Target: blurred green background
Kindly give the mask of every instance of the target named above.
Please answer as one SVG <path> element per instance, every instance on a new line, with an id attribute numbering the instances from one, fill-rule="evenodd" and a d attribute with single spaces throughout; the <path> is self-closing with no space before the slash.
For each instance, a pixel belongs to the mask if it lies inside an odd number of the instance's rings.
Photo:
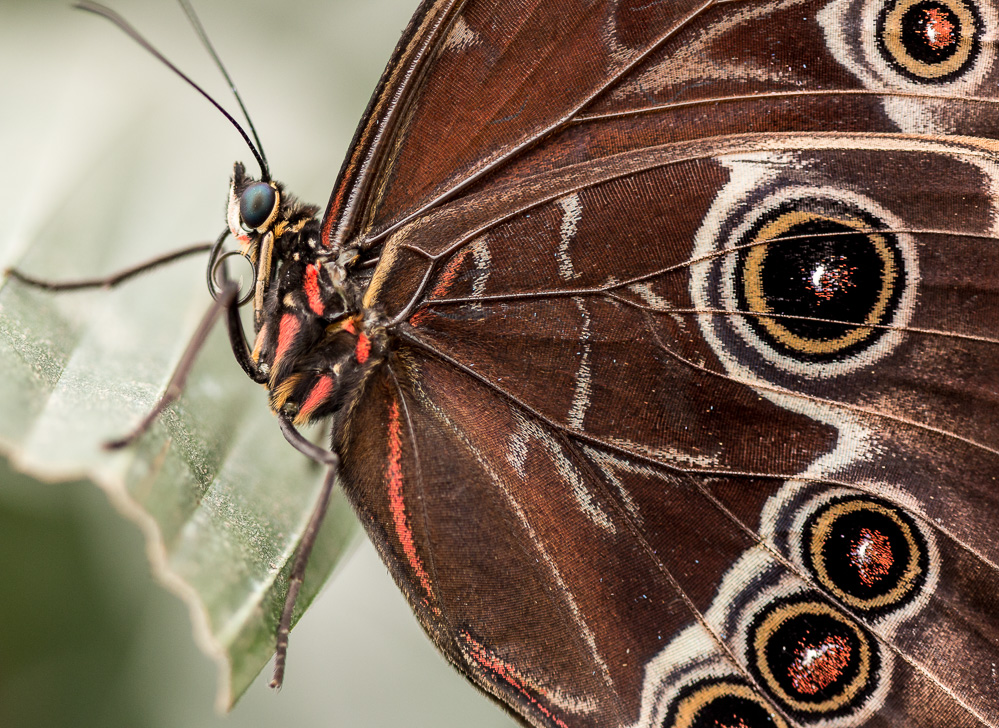
<path id="1" fill-rule="evenodd" d="M 292 634 L 289 672 L 284 690 L 275 695 L 263 674 L 227 718 L 214 714 L 215 668 L 195 647 L 185 606 L 150 577 L 142 537 L 91 483 L 43 483 L 0 464 L 0 727 L 309 726 L 510 726 L 514 722 L 461 679 L 433 650 L 368 542 L 360 543 Z M 122 201 L 116 191 L 95 189 L 94 219 L 59 219 L 67 197 L 100 176 L 91 172 L 106 164 L 120 164 L 125 182 L 136 178 L 134 194 L 147 207 L 150 236 L 166 230 L 163 250 L 215 236 L 222 226 L 228 176 L 234 159 L 251 160 L 238 137 L 208 105 L 108 23 L 50 0 L 0 0 L 0 195 L 5 207 L 0 234 L 0 268 L 17 260 L 54 224 L 84 227 L 113 217 Z M 275 175 L 300 197 L 324 206 L 357 121 L 401 31 L 416 5 L 415 0 L 294 0 L 285 4 L 258 0 L 201 1 L 195 5 L 253 114 Z M 229 108 L 234 106 L 177 6 L 167 0 L 122 0 L 110 3 Z M 136 173 L 137 167 L 175 181 L 158 186 Z M 73 261 L 64 261 L 67 278 L 73 275 Z M 234 362 L 232 376 L 243 376 Z"/>

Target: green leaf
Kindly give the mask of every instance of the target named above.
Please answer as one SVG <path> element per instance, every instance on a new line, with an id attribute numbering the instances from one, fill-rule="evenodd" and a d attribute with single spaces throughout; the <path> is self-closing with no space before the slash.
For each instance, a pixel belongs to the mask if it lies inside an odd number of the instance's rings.
<path id="1" fill-rule="evenodd" d="M 215 331 L 198 360 L 183 395 L 134 446 L 114 454 L 102 450 L 103 441 L 127 433 L 160 396 L 198 321 L 209 305 L 203 257 L 164 267 L 112 290 L 53 294 L 7 279 L 0 284 L 0 451 L 18 469 L 44 480 L 89 480 L 104 489 L 118 509 L 141 527 L 155 575 L 189 604 L 198 644 L 220 664 L 219 706 L 229 708 L 271 657 L 290 562 L 316 499 L 325 472 L 292 449 L 281 436 L 262 389 L 249 382 L 234 361 L 222 327 Z M 233 153 L 249 157 L 232 132 L 202 105 L 183 108 L 183 119 L 164 111 L 159 93 L 118 95 L 108 85 L 149 83 L 118 79 L 73 77 L 64 87 L 52 88 L 20 130 L 21 117 L 5 122 L 4 137 L 25 141 L 3 157 L 31 174 L 8 182 L 6 200 L 15 212 L 0 250 L 0 267 L 14 266 L 39 277 L 61 279 L 102 274 L 180 246 L 215 237 L 224 224 L 223 205 Z M 338 491 L 311 560 L 297 613 L 308 605 L 352 541 L 357 523 Z M 135 73 L 189 94 L 112 27 L 93 22 L 76 52 L 88 58 L 114 55 L 136 61 Z M 214 169 L 214 184 L 192 184 L 195 179 Z M 197 141 L 178 149 L 178 132 Z M 204 204 L 205 189 L 214 191 L 214 204 Z M 189 126 L 210 126 L 212 131 L 192 133 Z M 316 432 L 314 440 L 325 443 L 328 433 Z M 66 12 L 73 21 L 91 19 Z"/>

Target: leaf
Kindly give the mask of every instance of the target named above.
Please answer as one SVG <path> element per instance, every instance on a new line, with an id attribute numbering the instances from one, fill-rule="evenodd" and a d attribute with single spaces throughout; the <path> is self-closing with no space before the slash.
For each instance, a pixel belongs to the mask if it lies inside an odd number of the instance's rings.
<path id="1" fill-rule="evenodd" d="M 0 450 L 18 469 L 45 480 L 87 479 L 103 488 L 118 508 L 142 528 L 155 575 L 189 604 L 199 645 L 220 664 L 219 706 L 229 708 L 270 658 L 290 560 L 315 502 L 324 472 L 285 443 L 261 389 L 249 382 L 235 363 L 222 329 L 215 332 L 200 356 L 183 396 L 134 447 L 111 455 L 100 444 L 129 430 L 157 400 L 208 303 L 203 257 L 160 269 L 113 290 L 52 294 L 7 279 L 0 284 Z M 4 189 L 13 214 L 0 249 L 0 268 L 14 265 L 37 276 L 61 279 L 101 274 L 200 239 L 213 238 L 221 228 L 227 174 L 234 152 L 249 157 L 223 123 L 203 121 L 210 112 L 193 104 L 177 115 L 163 109 L 162 88 L 179 86 L 110 27 L 95 27 L 75 51 L 82 57 L 141 58 L 126 73 L 163 82 L 154 93 L 118 95 L 108 87 L 143 88 L 144 81 L 70 75 L 64 87 L 52 89 L 26 119 L 7 121 L 3 136 L 24 141 L 6 160 L 33 173 Z M 338 491 L 311 561 L 297 613 L 306 608 L 351 542 L 357 525 Z M 191 170 L 220 172 L 213 184 L 193 184 Z M 204 205 L 205 189 L 211 189 L 219 202 Z M 172 146 L 186 135 L 197 143 Z"/>

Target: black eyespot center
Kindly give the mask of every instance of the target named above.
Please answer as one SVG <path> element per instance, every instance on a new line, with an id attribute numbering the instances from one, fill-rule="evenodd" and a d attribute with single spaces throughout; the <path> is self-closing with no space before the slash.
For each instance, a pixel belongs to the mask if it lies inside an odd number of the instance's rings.
<path id="1" fill-rule="evenodd" d="M 755 689 L 742 679 L 729 677 L 704 680 L 682 691 L 662 725 L 674 728 L 717 728 L 722 725 L 743 728 L 787 728 L 787 722 L 772 710 L 764 699 Z"/>
<path id="2" fill-rule="evenodd" d="M 246 228 L 251 229 L 257 229 L 264 225 L 273 213 L 277 199 L 277 193 L 273 186 L 265 182 L 257 182 L 252 184 L 243 191 L 240 197 L 240 218 Z"/>
<path id="3" fill-rule="evenodd" d="M 843 360 L 875 345 L 884 335 L 897 310 L 905 288 L 905 265 L 897 235 L 875 231 L 886 226 L 883 221 L 854 206 L 804 199 L 786 203 L 762 216 L 741 242 L 737 274 L 738 284 L 736 294 L 740 310 L 762 314 L 757 318 L 747 318 L 747 322 L 767 344 L 785 356 L 801 362 L 834 362 Z"/>
<path id="4" fill-rule="evenodd" d="M 928 576 L 930 557 L 926 537 L 913 519 L 901 509 L 889 503 L 867 497 L 850 497 L 835 500 L 815 512 L 805 524 L 806 542 L 802 554 L 806 566 L 820 584 L 841 601 L 856 611 L 873 617 L 900 609 L 921 595 Z"/>

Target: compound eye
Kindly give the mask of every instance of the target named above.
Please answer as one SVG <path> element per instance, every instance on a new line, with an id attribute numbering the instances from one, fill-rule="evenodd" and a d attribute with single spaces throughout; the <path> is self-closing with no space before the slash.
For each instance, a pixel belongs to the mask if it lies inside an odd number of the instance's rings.
<path id="1" fill-rule="evenodd" d="M 273 214 L 277 200 L 276 190 L 270 184 L 263 182 L 256 182 L 245 189 L 240 196 L 240 217 L 244 226 L 251 230 L 256 230 L 265 224 Z"/>

